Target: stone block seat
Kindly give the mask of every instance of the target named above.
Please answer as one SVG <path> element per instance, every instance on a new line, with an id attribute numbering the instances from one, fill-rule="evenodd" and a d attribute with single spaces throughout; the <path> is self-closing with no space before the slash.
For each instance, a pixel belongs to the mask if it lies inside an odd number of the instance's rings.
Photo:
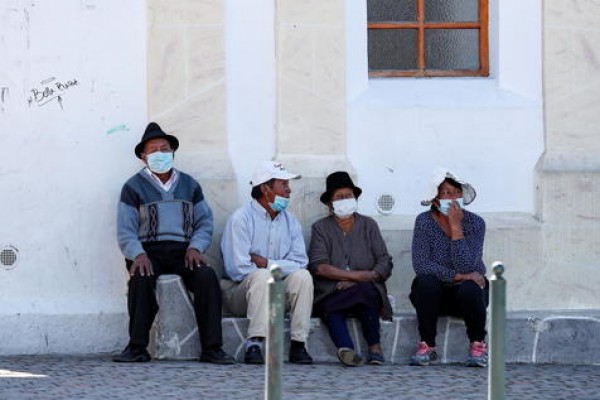
<path id="1" fill-rule="evenodd" d="M 191 294 L 186 289 L 182 279 L 177 275 L 167 275 L 157 277 L 156 295 L 159 306 L 159 311 L 156 317 L 151 334 L 150 349 L 156 359 L 175 359 L 182 360 L 198 358 L 201 350 L 198 330 L 192 303 Z"/>
<path id="2" fill-rule="evenodd" d="M 600 364 L 600 310 L 546 311 L 508 312 L 506 324 L 506 361 L 513 363 Z M 197 359 L 200 352 L 198 333 L 189 293 L 185 289 L 181 278 L 176 275 L 161 275 L 157 282 L 157 296 L 160 306 L 151 337 L 152 341 L 150 349 L 156 359 L 175 360 Z M 415 350 L 418 339 L 416 315 L 410 312 L 396 313 L 392 322 L 382 322 L 381 329 L 382 344 L 386 361 L 396 364 L 406 364 Z M 450 317 L 441 317 L 438 322 L 437 347 L 441 357 L 441 363 L 460 363 L 466 359 L 468 346 L 463 320 Z M 248 322 L 246 318 L 225 317 L 222 321 L 224 349 L 239 361 L 243 361 L 245 336 Z M 325 326 L 317 319 L 313 319 L 307 347 L 316 362 L 337 362 L 337 357 Z M 358 352 L 366 352 L 366 343 L 362 340 L 360 325 L 357 320 L 349 319 L 349 327 Z M 286 356 L 289 343 L 289 320 L 285 319 L 285 334 Z"/>

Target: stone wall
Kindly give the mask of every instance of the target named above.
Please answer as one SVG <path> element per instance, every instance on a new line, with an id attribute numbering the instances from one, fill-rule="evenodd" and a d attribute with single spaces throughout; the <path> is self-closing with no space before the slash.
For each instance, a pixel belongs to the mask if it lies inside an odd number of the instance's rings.
<path id="1" fill-rule="evenodd" d="M 544 70 L 546 150 L 537 165 L 535 187 L 530 188 L 538 196 L 534 216 L 519 212 L 483 213 L 488 225 L 485 249 L 485 263 L 501 260 L 506 264 L 510 291 L 509 309 L 600 308 L 600 301 L 594 290 L 600 283 L 600 275 L 593 274 L 600 250 L 597 210 L 598 204 L 600 160 L 596 155 L 600 142 L 595 134 L 600 122 L 598 84 L 600 80 L 600 52 L 595 28 L 600 8 L 594 1 L 547 1 L 543 3 Z M 301 221 L 308 242 L 311 223 L 327 212 L 317 199 L 324 188 L 324 177 L 333 170 L 346 169 L 359 179 L 348 155 L 347 134 L 345 11 L 347 6 L 343 0 L 322 1 L 314 0 L 281 1 L 274 2 L 276 97 L 275 157 L 286 163 L 289 169 L 303 173 L 303 179 L 292 182 L 293 198 L 291 210 Z M 148 3 L 148 99 L 150 118 L 156 119 L 181 137 L 182 149 L 178 155 L 179 166 L 199 178 L 215 211 L 216 236 L 210 253 L 220 269 L 218 242 L 226 218 L 239 204 L 235 193 L 238 184 L 229 157 L 241 157 L 245 154 L 232 154 L 227 132 L 224 48 L 225 2 L 217 0 L 192 1 L 180 0 L 171 2 L 152 0 Z M 411 310 L 406 298 L 412 275 L 410 245 L 413 216 L 377 217 L 395 262 L 394 274 L 389 283 L 391 292 L 397 296 L 399 310 Z"/>
<path id="2" fill-rule="evenodd" d="M 543 6 L 544 18 L 544 83 L 546 152 L 537 166 L 538 215 L 543 227 L 542 257 L 539 276 L 531 282 L 530 297 L 543 300 L 540 305 L 546 308 L 600 308 L 600 298 L 597 293 L 600 282 L 600 277 L 597 273 L 600 251 L 599 211 L 600 181 L 600 138 L 598 134 L 600 127 L 600 49 L 599 34 L 596 27 L 600 19 L 600 4 L 593 1 L 576 0 L 572 1 L 545 1 Z"/>

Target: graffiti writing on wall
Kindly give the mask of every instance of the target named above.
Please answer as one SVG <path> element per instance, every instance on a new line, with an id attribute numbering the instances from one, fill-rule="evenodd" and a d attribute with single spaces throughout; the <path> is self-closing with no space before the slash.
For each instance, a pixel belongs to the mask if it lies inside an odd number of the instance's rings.
<path id="1" fill-rule="evenodd" d="M 4 112 L 4 107 L 7 102 L 8 102 L 9 94 L 9 88 L 7 87 L 0 87 L 0 111 Z"/>
<path id="2" fill-rule="evenodd" d="M 29 106 L 36 105 L 39 107 L 43 106 L 55 101 L 63 110 L 64 108 L 63 103 L 64 97 L 68 91 L 80 84 L 77 79 L 63 81 L 59 81 L 56 77 L 51 77 L 42 81 L 41 81 L 39 86 L 30 89 L 30 95 L 27 100 Z"/>

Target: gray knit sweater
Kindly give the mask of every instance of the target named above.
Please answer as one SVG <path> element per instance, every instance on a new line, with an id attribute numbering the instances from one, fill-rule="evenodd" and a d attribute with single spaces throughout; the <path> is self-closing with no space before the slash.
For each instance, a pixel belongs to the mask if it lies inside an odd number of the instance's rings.
<path id="1" fill-rule="evenodd" d="M 346 234 L 339 228 L 333 216 L 329 216 L 317 221 L 313 224 L 309 249 L 309 271 L 313 274 L 314 286 L 314 303 L 317 304 L 322 300 L 335 291 L 336 281 L 324 278 L 315 274 L 316 269 L 319 264 L 329 264 L 341 269 L 360 270 L 373 270 L 379 273 L 384 281 L 375 284 L 380 294 L 383 306 L 382 317 L 388 320 L 392 318 L 392 311 L 387 294 L 385 282 L 392 274 L 393 263 L 377 224 L 372 218 L 356 213 L 352 231 Z"/>

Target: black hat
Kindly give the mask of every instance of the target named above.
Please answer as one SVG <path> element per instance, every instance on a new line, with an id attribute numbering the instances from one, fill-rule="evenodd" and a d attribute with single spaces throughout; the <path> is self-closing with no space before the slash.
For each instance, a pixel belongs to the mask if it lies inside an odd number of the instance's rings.
<path id="1" fill-rule="evenodd" d="M 136 145 L 135 149 L 135 153 L 137 157 L 141 159 L 141 153 L 143 152 L 144 146 L 146 142 L 152 139 L 161 138 L 166 139 L 170 143 L 171 147 L 174 151 L 178 149 L 179 145 L 178 139 L 174 136 L 166 134 L 156 122 L 150 122 L 147 127 L 144 133 L 140 142 Z"/>
<path id="2" fill-rule="evenodd" d="M 347 172 L 343 171 L 337 171 L 327 176 L 326 181 L 326 190 L 320 197 L 320 201 L 325 204 L 329 202 L 333 193 L 338 189 L 343 188 L 348 188 L 352 189 L 354 193 L 354 197 L 357 198 L 361 195 L 362 191 L 359 187 L 355 186 L 351 178 Z"/>

